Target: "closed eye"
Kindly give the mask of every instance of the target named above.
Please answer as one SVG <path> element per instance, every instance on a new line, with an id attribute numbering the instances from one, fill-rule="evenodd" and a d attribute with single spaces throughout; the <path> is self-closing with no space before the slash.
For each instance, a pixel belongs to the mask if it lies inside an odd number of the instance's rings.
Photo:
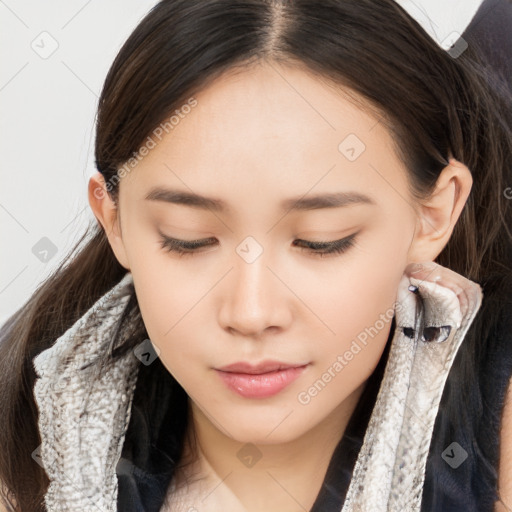
<path id="1" fill-rule="evenodd" d="M 295 240 L 294 243 L 300 247 L 305 246 L 305 248 L 310 250 L 313 254 L 321 256 L 328 254 L 337 254 L 345 252 L 355 244 L 356 237 L 357 233 L 353 233 L 347 237 L 338 240 L 325 242 L 313 242 L 305 240 Z"/>
<path id="2" fill-rule="evenodd" d="M 345 252 L 355 244 L 356 237 L 358 233 L 354 233 L 346 237 L 338 240 L 330 241 L 315 242 L 301 239 L 294 240 L 293 244 L 307 252 L 321 257 L 325 255 L 338 254 Z M 187 255 L 191 255 L 200 253 L 199 249 L 212 245 L 216 242 L 216 238 L 212 238 L 193 240 L 183 240 L 161 235 L 160 243 L 162 248 L 165 252 L 173 252 L 181 256 Z"/>

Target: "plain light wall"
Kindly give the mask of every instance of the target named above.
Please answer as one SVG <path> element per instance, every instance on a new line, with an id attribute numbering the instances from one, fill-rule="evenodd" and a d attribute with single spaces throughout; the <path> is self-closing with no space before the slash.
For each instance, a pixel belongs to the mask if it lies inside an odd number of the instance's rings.
<path id="1" fill-rule="evenodd" d="M 97 101 L 108 70 L 122 44 L 144 15 L 156 4 L 156 0 L 101 0 L 64 1 L 48 0 L 44 2 L 7 0 L 0 2 L 0 16 L 2 27 L 0 34 L 0 98 L 2 113 L 0 125 L 1 174 L 0 205 L 0 246 L 2 250 L 0 281 L 0 325 L 28 299 L 35 289 L 61 261 L 65 254 L 71 249 L 90 222 L 96 222 L 87 199 L 88 178 L 96 171 L 94 164 L 94 126 Z M 452 31 L 463 32 L 482 0 L 414 0 L 399 0 L 400 4 L 419 19 L 419 12 L 428 13 L 428 32 L 441 41 Z"/>
<path id="2" fill-rule="evenodd" d="M 2 27 L 0 34 L 0 101 L 2 113 L 0 127 L 1 174 L 0 211 L 2 262 L 0 277 L 0 325 L 27 300 L 40 282 L 46 278 L 78 240 L 89 222 L 95 221 L 87 199 L 88 178 L 94 173 L 94 123 L 98 98 L 108 70 L 121 46 L 134 28 L 157 0 L 21 1 L 8 1 L 0 3 L 0 16 Z"/>

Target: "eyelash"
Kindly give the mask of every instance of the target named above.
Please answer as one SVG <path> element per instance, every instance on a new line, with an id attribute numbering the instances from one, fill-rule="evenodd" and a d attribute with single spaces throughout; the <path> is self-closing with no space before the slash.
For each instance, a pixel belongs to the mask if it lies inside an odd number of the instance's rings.
<path id="1" fill-rule="evenodd" d="M 316 256 L 322 257 L 326 255 L 340 254 L 345 252 L 353 246 L 354 246 L 357 233 L 354 233 L 340 240 L 325 242 L 313 242 L 305 240 L 295 240 L 294 243 L 298 241 L 307 246 L 300 248 Z M 172 252 L 176 253 L 180 256 L 188 256 L 197 253 L 197 249 L 213 244 L 207 242 L 214 239 L 193 240 L 189 241 L 176 239 L 161 235 L 160 245 L 165 252 Z"/>

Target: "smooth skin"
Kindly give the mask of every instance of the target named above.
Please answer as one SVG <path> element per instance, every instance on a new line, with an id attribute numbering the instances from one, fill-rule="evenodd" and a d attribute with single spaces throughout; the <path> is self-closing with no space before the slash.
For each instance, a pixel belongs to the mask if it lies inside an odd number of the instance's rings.
<path id="1" fill-rule="evenodd" d="M 466 166 L 452 158 L 442 172 L 432 197 L 420 203 L 409 192 L 406 169 L 393 150 L 392 138 L 378 118 L 359 108 L 343 94 L 304 69 L 268 62 L 226 74 L 196 96 L 197 104 L 120 182 L 119 210 L 111 200 L 101 173 L 94 174 L 89 181 L 89 202 L 95 216 L 102 225 L 119 263 L 132 272 L 143 321 L 164 365 L 188 393 L 201 455 L 195 468 L 204 479 L 202 484 L 192 484 L 183 497 L 183 510 L 193 506 L 198 510 L 307 511 L 316 499 L 332 455 L 368 379 L 378 363 L 389 335 L 389 321 L 307 405 L 299 402 L 298 395 L 312 386 L 365 328 L 372 326 L 393 306 L 401 276 L 408 263 L 434 261 L 448 241 L 471 190 L 472 178 Z M 290 363 L 309 362 L 306 372 L 277 395 L 262 399 L 244 398 L 226 387 L 214 369 L 241 360 L 255 363 L 270 358 Z M 336 192 L 354 192 L 368 196 L 374 202 L 300 211 L 283 211 L 279 206 L 284 199 Z M 155 185 L 223 200 L 227 209 L 220 211 L 144 198 Z M 342 253 L 321 256 L 295 244 L 295 240 L 335 241 L 356 233 L 355 244 Z M 184 240 L 213 239 L 215 243 L 183 257 L 162 247 L 160 234 Z M 365 145 L 364 151 L 352 162 L 337 147 L 351 133 Z M 248 262 L 238 252 L 247 236 L 257 241 L 249 250 L 264 250 L 254 261 Z M 244 465 L 236 454 L 243 446 L 262 456 L 251 468 Z"/>

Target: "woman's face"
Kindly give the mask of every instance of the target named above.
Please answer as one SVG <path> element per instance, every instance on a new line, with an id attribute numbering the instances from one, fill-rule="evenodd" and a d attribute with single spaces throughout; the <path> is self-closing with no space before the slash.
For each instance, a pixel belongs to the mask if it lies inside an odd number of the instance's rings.
<path id="1" fill-rule="evenodd" d="M 226 75 L 195 97 L 192 107 L 181 108 L 171 123 L 151 137 L 157 142 L 120 181 L 120 225 L 127 266 L 131 270 L 143 319 L 161 360 L 211 422 L 240 442 L 284 442 L 298 437 L 336 413 L 342 402 L 364 383 L 376 366 L 388 339 L 398 283 L 409 261 L 417 218 L 407 186 L 406 170 L 393 151 L 392 139 L 381 124 L 312 76 L 299 69 L 262 65 L 235 75 Z M 249 383 L 243 394 L 227 386 L 217 369 L 242 360 L 254 364 L 270 359 L 293 365 L 307 365 L 294 381 L 270 396 L 247 396 L 255 387 Z M 164 236 L 186 241 L 204 239 L 211 244 L 183 256 L 162 246 Z M 342 252 L 321 255 L 299 241 L 328 242 L 343 239 Z M 171 201 L 179 194 L 198 196 L 192 201 Z"/>

